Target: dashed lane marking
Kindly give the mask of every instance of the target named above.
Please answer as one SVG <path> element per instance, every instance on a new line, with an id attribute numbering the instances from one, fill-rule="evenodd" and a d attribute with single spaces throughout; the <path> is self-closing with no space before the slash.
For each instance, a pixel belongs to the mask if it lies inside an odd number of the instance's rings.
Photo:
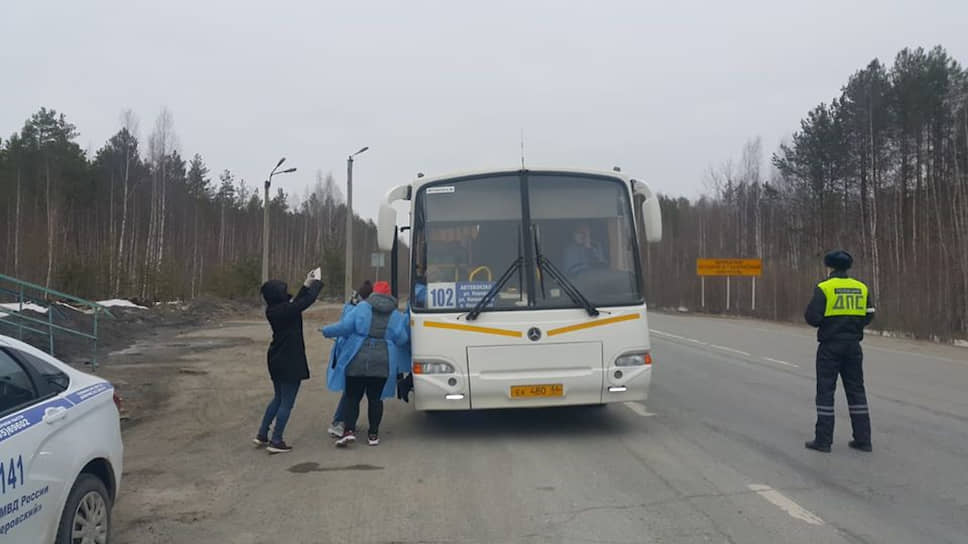
<path id="1" fill-rule="evenodd" d="M 654 329 L 650 329 L 650 332 L 654 333 L 662 337 L 674 339 L 692 343 L 704 346 L 709 345 L 708 343 L 696 339 L 685 337 L 662 331 Z"/>
<path id="2" fill-rule="evenodd" d="M 710 344 L 709 347 L 720 350 L 749 357 L 752 355 L 747 352 L 728 347 L 714 344 Z"/>
<path id="3" fill-rule="evenodd" d="M 685 340 L 685 337 L 684 337 L 667 332 L 659 330 L 654 329 L 650 329 L 650 333 L 651 332 L 658 335 L 670 338 L 681 339 Z"/>
<path id="4" fill-rule="evenodd" d="M 769 486 L 758 484 L 748 484 L 748 488 L 779 508 L 795 519 L 803 521 L 809 524 L 821 526 L 825 524 L 824 520 L 801 506 L 789 498 Z"/>
<path id="5" fill-rule="evenodd" d="M 795 368 L 799 368 L 798 364 L 793 363 L 768 357 L 763 357 L 764 360 L 774 363 Z"/>
<path id="6" fill-rule="evenodd" d="M 638 402 L 625 402 L 624 405 L 632 411 L 637 414 L 643 417 L 651 417 L 657 414 L 652 413 L 647 410 L 646 406 Z"/>
<path id="7" fill-rule="evenodd" d="M 703 341 L 677 335 L 663 331 L 654 329 L 650 329 L 651 332 L 663 338 L 674 339 L 730 353 L 749 358 L 753 357 L 751 353 L 726 346 L 708 343 Z M 798 364 L 769 357 L 762 357 L 762 360 L 772 363 L 794 368 L 799 368 Z"/>

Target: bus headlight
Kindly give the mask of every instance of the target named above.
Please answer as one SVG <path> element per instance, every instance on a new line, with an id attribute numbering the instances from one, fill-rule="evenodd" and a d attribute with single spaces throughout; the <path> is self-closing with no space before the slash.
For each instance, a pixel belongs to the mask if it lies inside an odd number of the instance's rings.
<path id="1" fill-rule="evenodd" d="M 630 353 L 622 355 L 615 360 L 615 366 L 620 367 L 628 367 L 648 365 L 652 365 L 652 359 L 651 354 L 647 351 L 644 352 Z"/>
<path id="2" fill-rule="evenodd" d="M 443 374 L 452 374 L 456 372 L 454 366 L 447 362 L 439 361 L 427 361 L 423 362 L 413 362 L 413 374 L 418 375 Z"/>

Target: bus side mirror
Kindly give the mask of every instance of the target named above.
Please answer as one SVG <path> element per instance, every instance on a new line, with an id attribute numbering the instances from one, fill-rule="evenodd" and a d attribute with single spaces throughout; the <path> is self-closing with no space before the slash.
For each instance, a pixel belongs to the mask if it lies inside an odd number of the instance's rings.
<path id="1" fill-rule="evenodd" d="M 642 214 L 645 230 L 647 242 L 659 242 L 662 238 L 662 227 L 661 210 L 658 197 L 654 195 L 645 200 L 642 205 Z"/>
<path id="2" fill-rule="evenodd" d="M 393 244 L 395 236 L 395 232 L 397 214 L 395 209 L 391 206 L 387 204 L 382 204 L 379 210 L 377 226 L 377 241 L 379 249 L 385 251 L 389 251 L 393 249 Z"/>

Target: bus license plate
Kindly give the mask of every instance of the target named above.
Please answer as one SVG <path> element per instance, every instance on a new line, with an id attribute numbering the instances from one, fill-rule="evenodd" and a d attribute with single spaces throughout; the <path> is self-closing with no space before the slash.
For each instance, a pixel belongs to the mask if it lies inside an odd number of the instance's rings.
<path id="1" fill-rule="evenodd" d="M 510 393 L 512 399 L 532 398 L 553 397 L 563 397 L 563 384 L 540 384 L 538 385 L 533 385 L 511 386 Z"/>

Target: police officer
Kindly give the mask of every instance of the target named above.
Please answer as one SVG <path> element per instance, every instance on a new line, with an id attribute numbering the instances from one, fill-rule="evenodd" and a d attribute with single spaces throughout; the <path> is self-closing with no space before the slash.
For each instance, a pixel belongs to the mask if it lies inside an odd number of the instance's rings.
<path id="1" fill-rule="evenodd" d="M 834 427 L 834 396 L 838 375 L 842 379 L 848 403 L 853 435 L 849 447 L 866 452 L 872 452 L 870 419 L 863 378 L 861 341 L 864 327 L 874 319 L 873 301 L 866 284 L 847 276 L 853 260 L 850 254 L 842 250 L 833 250 L 824 257 L 824 264 L 830 271 L 828 279 L 818 284 L 814 291 L 814 295 L 805 312 L 805 321 L 818 329 L 818 349 L 816 359 L 817 388 L 816 393 L 817 420 L 814 440 L 806 443 L 806 448 L 822 452 L 830 452 Z"/>

